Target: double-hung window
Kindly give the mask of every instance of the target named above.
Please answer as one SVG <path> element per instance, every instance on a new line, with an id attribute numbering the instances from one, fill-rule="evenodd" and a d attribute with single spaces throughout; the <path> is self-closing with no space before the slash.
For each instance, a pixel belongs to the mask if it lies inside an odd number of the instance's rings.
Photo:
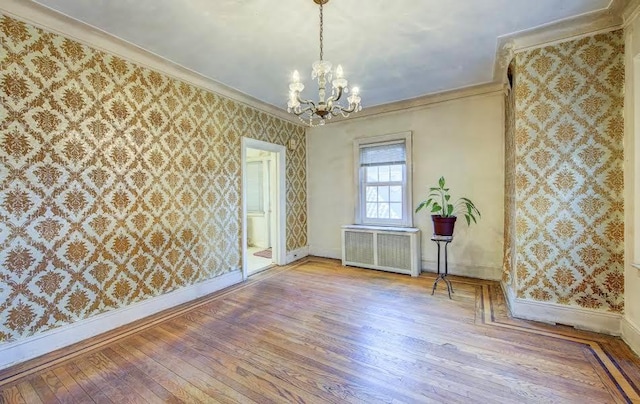
<path id="1" fill-rule="evenodd" d="M 410 162 L 411 148 L 411 132 L 360 139 L 355 140 L 356 177 L 358 181 L 358 205 L 356 209 L 356 224 L 399 226 L 412 226 L 411 195 L 410 190 L 411 166 Z"/>

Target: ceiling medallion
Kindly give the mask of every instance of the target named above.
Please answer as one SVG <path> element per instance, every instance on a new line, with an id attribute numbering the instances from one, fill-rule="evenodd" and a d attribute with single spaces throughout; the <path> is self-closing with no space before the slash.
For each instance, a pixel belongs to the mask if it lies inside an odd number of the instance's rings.
<path id="1" fill-rule="evenodd" d="M 296 115 L 304 122 L 310 126 L 324 125 L 326 119 L 330 119 L 334 116 L 341 115 L 347 117 L 351 113 L 362 110 L 358 87 L 353 87 L 351 93 L 347 98 L 348 105 L 344 106 L 339 103 L 342 95 L 349 92 L 348 82 L 344 77 L 342 66 L 338 65 L 335 71 L 335 77 L 333 81 L 332 63 L 323 60 L 323 6 L 330 0 L 312 0 L 319 5 L 320 26 L 319 34 L 320 46 L 320 59 L 312 64 L 312 80 L 317 78 L 318 86 L 318 102 L 301 99 L 300 94 L 304 88 L 297 70 L 293 74 L 292 81 L 289 86 L 288 112 Z M 326 86 L 329 81 L 332 85 L 331 94 L 327 99 Z"/>

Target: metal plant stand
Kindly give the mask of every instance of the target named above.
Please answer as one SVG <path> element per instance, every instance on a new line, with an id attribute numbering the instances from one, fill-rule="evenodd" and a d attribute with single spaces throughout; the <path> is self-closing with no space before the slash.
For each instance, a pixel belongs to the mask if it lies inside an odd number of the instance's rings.
<path id="1" fill-rule="evenodd" d="M 453 236 L 445 236 L 433 235 L 430 240 L 434 241 L 437 245 L 438 250 L 437 259 L 437 276 L 432 289 L 432 295 L 434 295 L 438 282 L 442 279 L 446 284 L 449 297 L 451 300 L 451 294 L 454 293 L 451 283 L 447 278 L 448 272 L 448 247 L 449 243 L 453 240 Z M 441 272 L 441 244 L 444 243 L 444 272 Z"/>

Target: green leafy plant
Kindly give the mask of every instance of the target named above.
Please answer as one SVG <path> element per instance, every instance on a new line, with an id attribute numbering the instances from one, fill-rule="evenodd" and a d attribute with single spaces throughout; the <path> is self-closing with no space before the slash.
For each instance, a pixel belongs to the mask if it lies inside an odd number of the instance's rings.
<path id="1" fill-rule="evenodd" d="M 421 202 L 416 209 L 416 213 L 423 209 L 430 209 L 432 214 L 439 215 L 442 217 L 456 217 L 463 214 L 469 226 L 472 221 L 477 224 L 477 218 L 481 218 L 481 214 L 472 201 L 467 198 L 463 197 L 452 203 L 449 191 L 445 184 L 445 178 L 441 177 L 438 182 L 438 187 L 430 187 L 427 199 Z"/>

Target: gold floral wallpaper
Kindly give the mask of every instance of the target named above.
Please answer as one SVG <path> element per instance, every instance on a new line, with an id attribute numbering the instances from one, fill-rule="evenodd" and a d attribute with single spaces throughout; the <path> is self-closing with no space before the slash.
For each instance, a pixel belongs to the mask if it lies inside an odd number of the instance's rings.
<path id="1" fill-rule="evenodd" d="M 623 210 L 623 115 L 624 47 L 622 30 L 588 37 L 517 54 L 515 62 L 515 216 L 515 269 L 511 274 L 515 277 L 517 297 L 618 313 L 623 311 L 623 241 L 624 233 Z"/>
<path id="2" fill-rule="evenodd" d="M 5 16 L 0 16 L 0 295 L 0 342 L 15 340 L 209 279 L 241 267 L 241 135 L 283 145 L 293 137 L 299 146 L 294 152 L 287 150 L 287 247 L 290 251 L 307 245 L 305 129 L 199 88 Z"/>
<path id="3" fill-rule="evenodd" d="M 515 68 L 513 60 L 508 69 L 508 74 L 510 82 L 510 88 L 504 100 L 505 118 L 505 183 L 504 206 L 505 211 L 504 230 L 503 271 L 502 282 L 509 287 L 515 288 L 513 272 L 515 255 L 515 248 L 516 244 L 514 239 L 515 233 L 515 190 L 515 127 L 516 123 L 515 112 L 515 92 L 513 91 L 513 76 Z"/>

